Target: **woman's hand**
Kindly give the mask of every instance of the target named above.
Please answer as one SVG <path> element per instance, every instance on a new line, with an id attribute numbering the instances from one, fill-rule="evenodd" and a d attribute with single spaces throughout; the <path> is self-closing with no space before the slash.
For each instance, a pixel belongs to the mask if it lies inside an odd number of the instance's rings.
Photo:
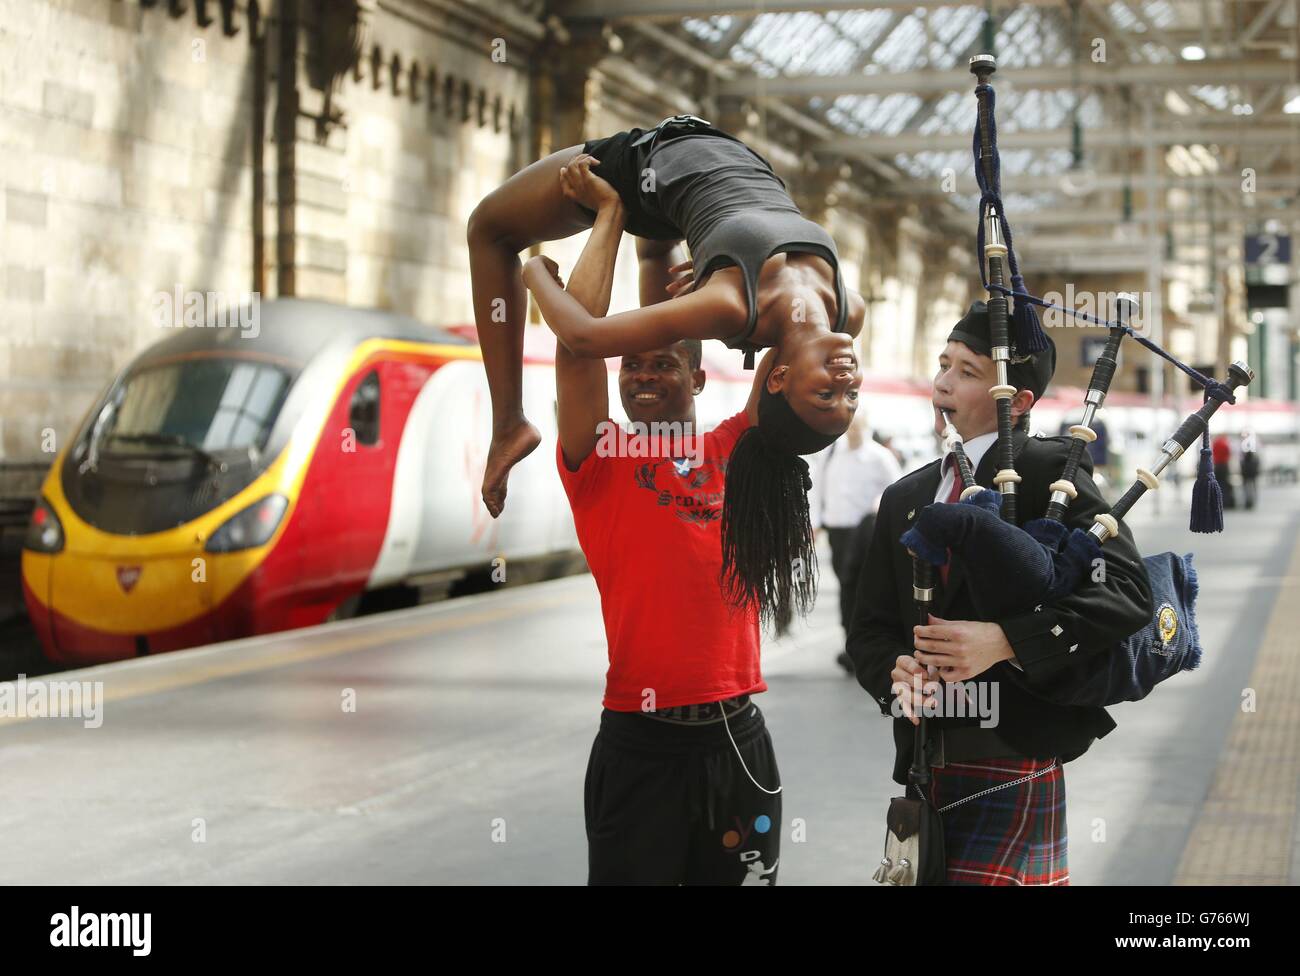
<path id="1" fill-rule="evenodd" d="M 581 153 L 560 170 L 560 182 L 564 197 L 597 212 L 609 206 L 622 206 L 622 200 L 611 184 L 591 171 L 592 166 L 600 166 L 600 161 L 589 154 Z"/>
<path id="2" fill-rule="evenodd" d="M 537 255 L 525 262 L 522 272 L 522 278 L 525 285 L 530 291 L 536 291 L 538 284 L 549 279 L 555 282 L 561 290 L 565 286 L 558 270 L 558 266 L 554 260 L 544 255 Z"/>
<path id="3" fill-rule="evenodd" d="M 682 274 L 671 282 L 665 287 L 671 297 L 676 297 L 687 293 L 693 290 L 695 281 L 693 269 L 693 260 L 688 260 L 672 266 L 668 270 L 672 275 Z"/>

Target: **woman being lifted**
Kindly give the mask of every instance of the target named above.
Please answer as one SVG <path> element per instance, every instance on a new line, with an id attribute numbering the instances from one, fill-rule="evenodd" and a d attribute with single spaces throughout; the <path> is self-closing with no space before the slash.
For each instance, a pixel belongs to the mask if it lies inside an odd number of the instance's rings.
<path id="1" fill-rule="evenodd" d="M 728 467 L 723 514 L 724 586 L 734 601 L 756 600 L 766 620 L 785 630 L 794 608 L 806 613 L 815 592 L 815 562 L 807 507 L 808 469 L 801 456 L 823 450 L 848 428 L 856 409 L 861 376 L 852 340 L 861 329 L 865 308 L 860 296 L 844 287 L 834 241 L 823 228 L 804 218 L 767 161 L 741 141 L 699 119 L 678 116 L 650 130 L 635 129 L 556 152 L 520 171 L 481 201 L 469 219 L 468 236 L 475 315 L 493 406 L 493 434 L 481 494 L 493 518 L 503 510 L 509 469 L 536 448 L 541 437 L 522 412 L 522 353 L 527 284 L 559 340 L 576 355 L 605 358 L 647 351 L 687 338 L 716 338 L 743 352 L 749 369 L 757 349 L 774 349 L 759 408 L 759 422 L 737 442 Z M 540 242 L 565 238 L 591 226 L 594 215 L 573 188 L 597 179 L 608 180 L 623 202 L 628 233 L 665 242 L 684 238 L 691 252 L 693 279 L 678 285 L 676 299 L 596 319 L 565 293 L 544 258 L 533 258 L 522 271 L 518 253 Z"/>

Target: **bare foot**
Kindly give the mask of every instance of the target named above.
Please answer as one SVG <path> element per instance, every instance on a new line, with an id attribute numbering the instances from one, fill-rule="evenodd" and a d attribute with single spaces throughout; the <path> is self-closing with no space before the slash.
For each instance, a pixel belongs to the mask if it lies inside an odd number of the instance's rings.
<path id="1" fill-rule="evenodd" d="M 511 468 L 527 456 L 540 444 L 541 438 L 537 429 L 524 419 L 515 427 L 494 434 L 489 449 L 482 486 L 482 498 L 487 509 L 493 518 L 498 518 L 504 507 L 507 491 L 507 482 Z"/>

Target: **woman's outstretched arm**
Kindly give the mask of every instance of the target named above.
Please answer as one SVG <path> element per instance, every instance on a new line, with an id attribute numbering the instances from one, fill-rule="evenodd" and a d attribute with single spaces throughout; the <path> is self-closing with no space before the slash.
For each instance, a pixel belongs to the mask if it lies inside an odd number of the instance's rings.
<path id="1" fill-rule="evenodd" d="M 557 283 L 539 256 L 525 263 L 523 274 L 525 284 L 532 293 L 546 321 L 566 348 L 580 356 L 604 358 L 653 350 L 686 338 L 723 338 L 733 335 L 743 327 L 747 319 L 743 298 L 724 287 L 706 288 L 672 300 L 606 317 L 593 316 Z"/>

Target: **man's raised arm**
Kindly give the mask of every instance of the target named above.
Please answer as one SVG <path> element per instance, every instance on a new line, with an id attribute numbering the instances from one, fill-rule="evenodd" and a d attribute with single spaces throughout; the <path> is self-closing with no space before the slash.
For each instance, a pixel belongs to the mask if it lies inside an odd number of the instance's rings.
<path id="1" fill-rule="evenodd" d="M 621 199 L 609 184 L 590 173 L 589 164 L 580 158 L 561 174 L 566 195 L 595 210 L 597 215 L 588 240 L 571 275 L 566 291 L 592 315 L 602 317 L 608 312 L 618 249 L 624 229 L 625 215 Z M 570 470 L 577 470 L 594 449 L 599 439 L 598 425 L 609 417 L 607 365 L 603 358 L 578 358 L 557 340 L 556 347 L 556 374 L 559 440 L 565 463 Z"/>

